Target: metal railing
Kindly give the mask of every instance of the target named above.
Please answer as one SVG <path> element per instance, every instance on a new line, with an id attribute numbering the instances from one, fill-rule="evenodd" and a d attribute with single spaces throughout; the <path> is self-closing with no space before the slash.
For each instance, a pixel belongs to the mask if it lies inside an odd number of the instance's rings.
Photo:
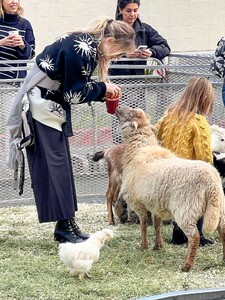
<path id="1" fill-rule="evenodd" d="M 218 124 L 223 126 L 224 122 L 224 110 L 221 93 L 222 81 L 216 77 L 210 72 L 209 65 L 212 53 L 196 54 L 178 54 L 174 53 L 168 57 L 168 61 L 165 65 L 155 59 L 149 59 L 146 65 L 130 65 L 126 64 L 117 66 L 113 64 L 112 68 L 145 68 L 145 75 L 139 76 L 111 76 L 110 79 L 121 86 L 123 94 L 119 104 L 125 104 L 134 107 L 140 107 L 150 114 L 152 123 L 156 123 L 170 103 L 177 99 L 192 76 L 206 76 L 212 83 L 215 91 L 216 99 L 211 123 Z M 97 151 L 105 149 L 115 143 L 121 142 L 120 129 L 115 116 L 107 114 L 104 103 L 93 102 L 91 107 L 85 104 L 72 106 L 72 119 L 74 134 L 70 139 L 71 154 L 77 193 L 79 202 L 88 197 L 91 199 L 104 199 L 108 183 L 106 162 L 102 161 L 97 163 L 92 161 L 93 154 Z M 13 189 L 13 172 L 6 167 L 5 162 L 8 144 L 7 143 L 6 120 L 10 110 L 17 91 L 22 80 L 0 80 L 0 123 L 0 204 L 28 203 L 33 200 L 33 194 L 30 185 L 30 176 L 26 165 L 24 194 L 20 197 L 17 191 Z M 32 65 L 33 61 L 27 61 L 27 71 Z"/>
<path id="2" fill-rule="evenodd" d="M 152 296 L 140 298 L 137 299 L 140 300 L 224 300 L 225 298 L 225 289 L 223 288 L 214 288 L 210 289 L 192 290 L 186 291 L 182 291 L 167 293 L 159 295 Z"/>

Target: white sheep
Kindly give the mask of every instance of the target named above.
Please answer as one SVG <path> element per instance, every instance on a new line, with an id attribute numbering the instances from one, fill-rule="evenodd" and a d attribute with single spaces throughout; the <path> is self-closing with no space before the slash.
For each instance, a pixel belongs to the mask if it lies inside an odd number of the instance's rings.
<path id="1" fill-rule="evenodd" d="M 211 233 L 218 228 L 223 245 L 223 258 L 225 261 L 225 207 L 224 196 L 220 177 L 216 169 L 206 162 L 195 160 L 188 160 L 177 157 L 170 151 L 160 146 L 151 146 L 154 135 L 150 127 L 150 118 L 140 109 L 134 109 L 126 107 L 117 107 L 116 114 L 122 129 L 122 134 L 125 146 L 122 182 L 120 193 L 124 198 L 127 203 L 136 213 L 139 217 L 141 226 L 141 249 L 144 250 L 148 248 L 147 235 L 147 224 L 146 220 L 147 210 L 151 211 L 154 218 L 154 224 L 156 232 L 155 250 L 163 247 L 163 241 L 161 233 L 162 220 L 166 220 L 173 219 L 183 231 L 188 239 L 188 244 L 187 253 L 182 271 L 188 272 L 193 267 L 200 239 L 198 230 L 196 224 L 200 217 L 204 216 L 204 221 L 203 228 L 206 232 Z"/>

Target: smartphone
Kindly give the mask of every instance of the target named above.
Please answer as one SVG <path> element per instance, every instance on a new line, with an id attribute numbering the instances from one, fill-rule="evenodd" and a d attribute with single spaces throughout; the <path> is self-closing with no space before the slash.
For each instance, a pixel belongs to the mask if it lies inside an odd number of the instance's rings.
<path id="1" fill-rule="evenodd" d="M 138 50 L 145 50 L 149 47 L 146 45 L 139 45 L 138 48 Z"/>

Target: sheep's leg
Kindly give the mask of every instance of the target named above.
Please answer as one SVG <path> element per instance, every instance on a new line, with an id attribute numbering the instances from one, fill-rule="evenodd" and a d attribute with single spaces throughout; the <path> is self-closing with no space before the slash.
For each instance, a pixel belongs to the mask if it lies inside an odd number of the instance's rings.
<path id="1" fill-rule="evenodd" d="M 162 236 L 162 227 L 163 223 L 161 218 L 159 216 L 153 215 L 153 222 L 156 234 L 156 238 L 154 248 L 152 249 L 157 250 L 162 249 L 164 245 L 164 242 Z"/>
<path id="2" fill-rule="evenodd" d="M 111 184 L 110 183 L 106 194 L 107 204 L 108 220 L 110 225 L 115 225 L 114 217 L 113 212 L 112 206 L 113 196 L 113 185 Z"/>
<path id="3" fill-rule="evenodd" d="M 138 216 L 140 220 L 141 234 L 141 251 L 148 249 L 147 231 L 147 210 L 143 207 L 141 211 L 140 207 L 140 203 L 139 202 L 138 209 L 134 209 L 136 208 L 132 206 L 132 208 L 134 211 Z"/>
<path id="4" fill-rule="evenodd" d="M 195 263 L 196 254 L 199 247 L 200 241 L 200 236 L 196 225 L 196 229 L 193 235 L 188 234 L 188 231 L 182 228 L 181 228 L 184 232 L 186 235 L 188 239 L 188 245 L 187 252 L 184 264 L 182 268 L 182 271 L 185 272 L 189 272 Z"/>
<path id="5" fill-rule="evenodd" d="M 114 211 L 117 216 L 119 219 L 121 224 L 122 224 L 126 223 L 127 219 L 127 204 L 123 197 L 123 195 L 119 195 L 117 199 L 114 206 Z"/>
<path id="6" fill-rule="evenodd" d="M 141 230 L 141 250 L 143 251 L 147 249 L 148 249 L 147 231 L 147 211 L 146 213 L 140 216 L 141 215 L 139 215 Z"/>
<path id="7" fill-rule="evenodd" d="M 141 230 L 141 251 L 148 249 L 147 231 L 147 211 L 144 205 L 141 204 L 138 200 L 139 199 L 135 199 L 135 202 L 131 203 L 126 202 L 133 210 L 137 215 L 139 217 Z"/>
<path id="8" fill-rule="evenodd" d="M 128 205 L 127 208 L 127 214 L 128 216 L 127 221 L 132 223 L 132 215 L 133 211 L 131 207 Z"/>
<path id="9" fill-rule="evenodd" d="M 218 232 L 219 232 L 222 243 L 223 251 L 223 260 L 225 263 L 225 220 L 221 219 L 218 227 Z"/>

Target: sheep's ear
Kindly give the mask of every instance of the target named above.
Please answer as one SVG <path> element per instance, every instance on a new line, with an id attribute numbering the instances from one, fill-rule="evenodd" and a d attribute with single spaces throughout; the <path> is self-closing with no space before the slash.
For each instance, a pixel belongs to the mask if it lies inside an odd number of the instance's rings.
<path id="1" fill-rule="evenodd" d="M 133 121 L 131 125 L 132 125 L 132 127 L 136 130 L 138 127 L 138 122 L 137 121 Z"/>

